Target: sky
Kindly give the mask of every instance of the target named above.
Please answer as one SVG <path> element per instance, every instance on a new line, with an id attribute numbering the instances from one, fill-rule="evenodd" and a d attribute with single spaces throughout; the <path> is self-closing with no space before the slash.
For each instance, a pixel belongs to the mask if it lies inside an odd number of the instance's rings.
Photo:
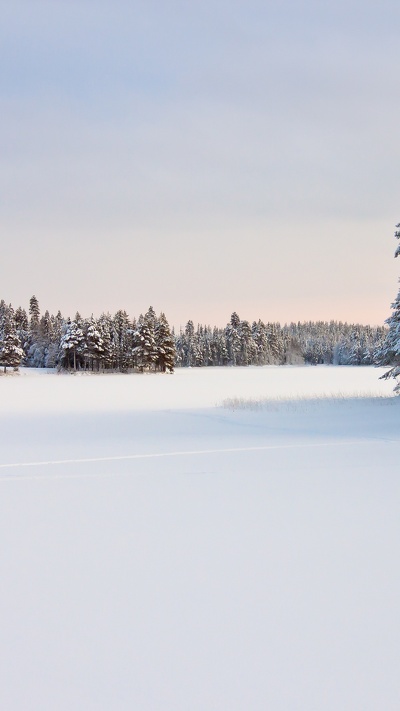
<path id="1" fill-rule="evenodd" d="M 35 293 L 42 309 L 73 316 L 78 309 L 85 316 L 123 308 L 136 317 L 151 305 L 177 327 L 190 320 L 223 326 L 234 309 L 242 318 L 280 321 L 334 319 L 379 324 L 390 314 L 390 305 L 397 293 L 398 261 L 394 261 L 394 225 L 399 222 L 400 102 L 398 59 L 399 2 L 392 0 L 338 0 L 334 3 L 321 0 L 170 0 L 128 0 L 0 0 L 0 298 L 27 308 L 30 296 Z"/>

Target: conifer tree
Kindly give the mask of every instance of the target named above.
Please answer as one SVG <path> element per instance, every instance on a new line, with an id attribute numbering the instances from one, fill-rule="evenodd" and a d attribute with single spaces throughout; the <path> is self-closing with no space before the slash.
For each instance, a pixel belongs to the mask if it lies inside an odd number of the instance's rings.
<path id="1" fill-rule="evenodd" d="M 15 322 L 17 330 L 20 330 L 26 332 L 28 331 L 28 319 L 26 311 L 20 306 L 16 309 L 15 314 Z"/>
<path id="2" fill-rule="evenodd" d="M 27 364 L 32 367 L 43 367 L 44 363 L 44 350 L 42 341 L 40 337 L 40 310 L 37 297 L 33 295 L 30 300 L 29 305 L 29 321 L 28 336 L 26 344 L 27 358 Z"/>
<path id="3" fill-rule="evenodd" d="M 133 331 L 126 311 L 119 310 L 116 313 L 113 320 L 113 336 L 115 347 L 116 367 L 122 372 L 126 372 L 132 364 Z"/>
<path id="4" fill-rule="evenodd" d="M 144 316 L 143 320 L 144 330 L 142 331 L 145 335 L 144 348 L 145 346 L 145 369 L 149 370 L 154 368 L 157 357 L 155 339 L 155 331 L 157 318 L 154 310 L 151 305 Z"/>
<path id="5" fill-rule="evenodd" d="M 194 325 L 192 320 L 190 320 L 186 323 L 183 341 L 184 353 L 184 364 L 188 367 L 195 365 L 196 358 L 195 351 L 195 338 Z"/>
<path id="6" fill-rule="evenodd" d="M 176 353 L 175 344 L 169 325 L 164 313 L 161 313 L 156 323 L 155 330 L 155 344 L 157 357 L 156 358 L 156 367 L 162 372 L 168 371 L 173 373 L 174 369 Z"/>
<path id="7" fill-rule="evenodd" d="M 235 366 L 239 364 L 240 359 L 241 341 L 239 331 L 240 323 L 240 319 L 237 313 L 233 312 L 231 316 L 230 322 L 227 326 L 225 331 L 226 335 L 227 347 L 231 364 Z"/>
<path id="8" fill-rule="evenodd" d="M 391 315 L 386 321 L 389 327 L 389 329 L 381 351 L 377 355 L 377 362 L 381 365 L 392 365 L 390 369 L 381 377 L 385 379 L 393 377 L 397 379 L 400 375 L 400 289 L 396 298 L 391 306 L 393 310 Z M 396 225 L 395 237 L 400 240 L 400 224 Z M 400 256 L 400 242 L 396 249 L 394 257 Z M 400 382 L 395 386 L 395 391 L 400 392 Z"/>
<path id="9" fill-rule="evenodd" d="M 68 320 L 64 327 L 64 331 L 61 338 L 60 348 L 62 353 L 61 358 L 61 364 L 68 369 L 72 367 L 75 372 L 80 366 L 82 356 L 86 349 L 84 335 L 81 325 L 75 321 Z"/>
<path id="10" fill-rule="evenodd" d="M 34 295 L 30 298 L 29 307 L 30 323 L 31 329 L 35 329 L 39 326 L 40 312 L 39 303 L 37 297 Z"/>
<path id="11" fill-rule="evenodd" d="M 257 351 L 256 345 L 252 337 L 252 333 L 250 325 L 248 321 L 245 320 L 240 322 L 239 328 L 240 346 L 239 365 L 249 365 L 254 363 Z"/>
<path id="12" fill-rule="evenodd" d="M 25 363 L 28 355 L 29 343 L 29 326 L 28 317 L 26 311 L 20 305 L 15 312 L 15 323 L 18 337 L 20 341 L 21 347 L 23 348 L 24 354 L 21 362 Z"/>
<path id="13" fill-rule="evenodd" d="M 115 367 L 116 357 L 116 351 L 115 344 L 112 338 L 113 328 L 113 324 L 111 316 L 109 313 L 105 314 L 103 312 L 98 321 L 98 326 L 100 331 L 103 344 L 103 351 L 100 363 L 104 369 Z"/>
<path id="14" fill-rule="evenodd" d="M 155 336 L 155 313 L 151 306 L 144 316 L 140 315 L 134 337 L 134 341 L 133 354 L 135 366 L 142 372 L 153 369 L 157 360 L 157 354 Z"/>
<path id="15" fill-rule="evenodd" d="M 21 347 L 16 328 L 14 311 L 10 305 L 4 312 L 2 320 L 2 327 L 0 337 L 0 362 L 6 372 L 7 367 L 17 368 L 20 364 L 24 353 Z"/>
<path id="16" fill-rule="evenodd" d="M 86 363 L 88 362 L 90 370 L 93 370 L 95 365 L 99 369 L 100 362 L 104 353 L 104 346 L 101 332 L 96 321 L 93 316 L 85 324 L 85 341 L 84 339 L 85 347 L 84 354 Z"/>

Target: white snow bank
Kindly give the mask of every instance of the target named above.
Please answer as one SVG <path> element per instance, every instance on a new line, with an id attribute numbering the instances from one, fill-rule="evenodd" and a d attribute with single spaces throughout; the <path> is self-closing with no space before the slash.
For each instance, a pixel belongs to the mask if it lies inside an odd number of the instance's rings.
<path id="1" fill-rule="evenodd" d="M 313 367 L 291 366 L 269 367 L 182 369 L 177 369 L 174 375 L 148 374 L 73 375 L 41 373 L 37 370 L 21 371 L 21 377 L 0 378 L 0 413 L 35 411 L 82 411 L 149 410 L 195 408 L 205 408 L 223 404 L 227 400 L 261 401 L 266 400 L 324 397 L 388 397 L 393 395 L 393 382 L 378 380 L 385 369 L 369 367 L 319 366 Z"/>

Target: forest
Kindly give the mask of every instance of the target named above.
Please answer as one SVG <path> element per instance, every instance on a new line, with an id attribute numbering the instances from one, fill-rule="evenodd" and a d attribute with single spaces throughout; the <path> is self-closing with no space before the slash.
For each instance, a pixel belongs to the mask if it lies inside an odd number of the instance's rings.
<path id="1" fill-rule="evenodd" d="M 73 319 L 64 318 L 60 312 L 53 316 L 47 309 L 42 315 L 37 297 L 31 296 L 28 312 L 22 306 L 15 309 L 4 301 L 0 301 L 0 364 L 4 369 L 25 366 L 37 368 L 55 368 L 68 371 L 173 372 L 175 367 L 233 366 L 301 364 L 371 365 L 382 357 L 388 328 L 345 323 L 336 321 L 301 322 L 282 325 L 275 322 L 241 320 L 237 313 L 233 312 L 227 325 L 222 328 L 195 324 L 190 320 L 178 334 L 171 328 L 163 312 L 157 316 L 151 305 L 144 315 L 131 319 L 123 309 L 112 315 L 103 313 L 100 317 L 83 318 L 78 312 Z"/>

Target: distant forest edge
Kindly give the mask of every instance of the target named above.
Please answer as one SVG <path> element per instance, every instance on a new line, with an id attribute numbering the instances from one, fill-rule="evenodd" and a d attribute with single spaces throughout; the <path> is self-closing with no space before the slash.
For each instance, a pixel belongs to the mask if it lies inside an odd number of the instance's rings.
<path id="1" fill-rule="evenodd" d="M 381 360 L 388 328 L 344 323 L 335 321 L 294 323 L 282 326 L 278 323 L 255 321 L 251 324 L 234 312 L 225 328 L 198 325 L 195 329 L 192 320 L 177 334 L 170 327 L 163 312 L 158 317 L 152 307 L 143 315 L 131 320 L 125 311 L 120 310 L 113 316 L 104 313 L 98 318 L 82 318 L 78 312 L 74 319 L 64 318 L 61 314 L 51 315 L 47 310 L 41 315 L 37 297 L 31 296 L 28 314 L 21 306 L 15 310 L 2 299 L 0 303 L 0 364 L 4 369 L 21 365 L 38 368 L 54 368 L 69 370 L 140 372 L 152 371 L 173 372 L 175 367 L 186 367 L 302 364 L 369 365 Z"/>

